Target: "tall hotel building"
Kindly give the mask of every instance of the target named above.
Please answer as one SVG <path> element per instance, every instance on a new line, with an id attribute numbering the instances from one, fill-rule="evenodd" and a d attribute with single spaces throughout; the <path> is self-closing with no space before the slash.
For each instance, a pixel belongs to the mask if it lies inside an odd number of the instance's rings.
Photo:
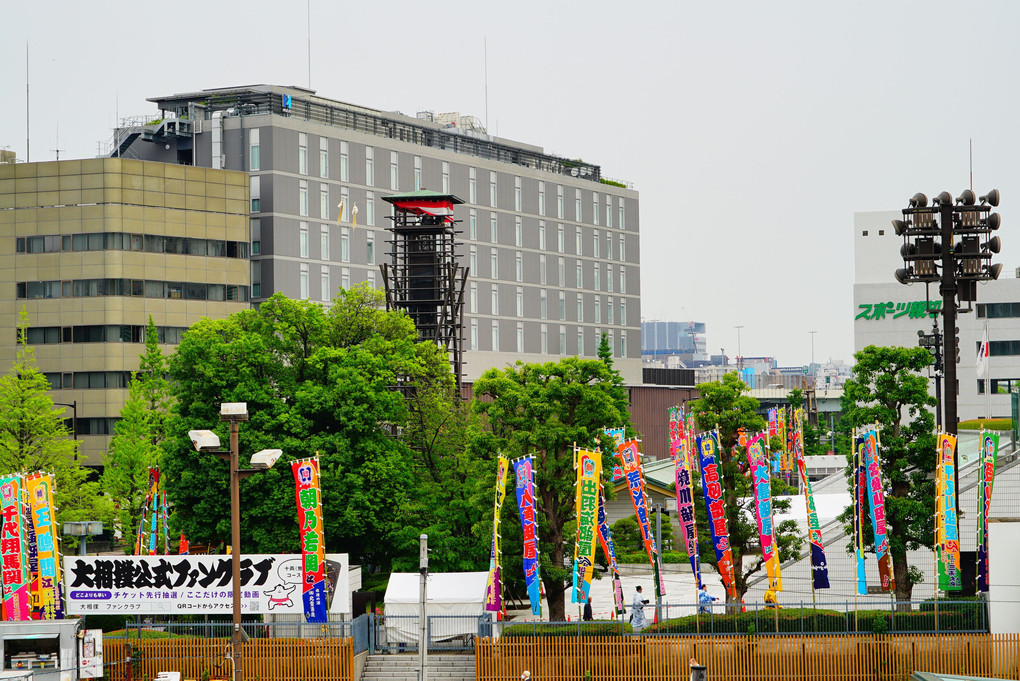
<path id="1" fill-rule="evenodd" d="M 472 118 L 384 112 L 318 97 L 313 91 L 295 87 L 253 86 L 210 90 L 153 98 L 161 113 L 153 122 L 119 130 L 113 153 L 130 158 L 249 172 L 252 302 L 256 304 L 275 293 L 329 303 L 338 288 L 363 282 L 382 287 L 379 265 L 390 257 L 390 205 L 382 197 L 424 189 L 454 194 L 466 203 L 455 210 L 462 232 L 457 251 L 469 271 L 465 296 L 465 380 L 471 382 L 489 367 L 575 355 L 595 358 L 601 333 L 608 333 L 618 368 L 628 383 L 641 383 L 639 232 L 638 193 L 623 183 L 605 180 L 598 165 L 548 155 L 539 147 L 489 136 Z"/>
<path id="2" fill-rule="evenodd" d="M 0 334 L 0 367 L 7 373 L 15 358 L 18 323 L 22 308 L 27 314 L 29 343 L 33 346 L 38 368 L 50 379 L 55 402 L 66 404 L 69 425 L 73 417 L 86 463 L 99 465 L 126 397 L 131 371 L 137 369 L 149 316 L 155 321 L 161 343 L 173 347 L 186 329 L 204 317 L 222 317 L 250 307 L 248 179 L 245 173 L 115 158 L 0 165 Z"/>

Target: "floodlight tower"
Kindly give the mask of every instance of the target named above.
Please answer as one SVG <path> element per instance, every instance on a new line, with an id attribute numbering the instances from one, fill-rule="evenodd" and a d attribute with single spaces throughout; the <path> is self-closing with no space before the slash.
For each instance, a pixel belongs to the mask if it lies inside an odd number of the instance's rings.
<path id="1" fill-rule="evenodd" d="M 447 351 L 460 391 L 463 369 L 463 323 L 464 293 L 469 270 L 460 265 L 456 250 L 456 223 L 453 206 L 464 202 L 454 195 L 425 190 L 382 198 L 394 206 L 390 262 L 381 266 L 388 310 L 403 310 L 414 322 L 421 340 L 435 342 Z"/>

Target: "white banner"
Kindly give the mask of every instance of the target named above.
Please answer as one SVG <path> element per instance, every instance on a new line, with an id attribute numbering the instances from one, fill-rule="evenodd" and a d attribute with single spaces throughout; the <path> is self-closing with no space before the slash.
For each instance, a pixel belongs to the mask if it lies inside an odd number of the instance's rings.
<path id="1" fill-rule="evenodd" d="M 128 614 L 188 614 L 232 612 L 232 567 L 230 555 L 168 555 L 164 556 L 64 556 L 64 590 L 67 615 L 79 615 L 119 613 Z M 302 614 L 301 586 L 302 572 L 300 554 L 282 554 L 278 555 L 242 555 L 241 560 L 241 611 L 245 614 Z M 330 612 L 350 612 L 349 575 L 348 554 L 327 554 L 327 600 Z"/>
<path id="2" fill-rule="evenodd" d="M 82 631 L 83 637 L 79 639 L 80 645 L 79 657 L 80 661 L 80 678 L 102 678 L 104 674 L 103 669 L 103 631 L 99 629 L 90 629 Z"/>

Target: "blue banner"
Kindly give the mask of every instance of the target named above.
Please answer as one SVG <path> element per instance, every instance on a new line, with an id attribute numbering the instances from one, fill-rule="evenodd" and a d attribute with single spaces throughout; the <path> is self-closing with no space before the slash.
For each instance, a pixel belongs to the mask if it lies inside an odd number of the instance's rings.
<path id="1" fill-rule="evenodd" d="M 530 455 L 515 461 L 516 493 L 523 537 L 523 568 L 532 614 L 541 617 L 541 599 L 539 579 L 539 563 L 537 541 L 537 525 L 535 512 L 532 458 Z"/>

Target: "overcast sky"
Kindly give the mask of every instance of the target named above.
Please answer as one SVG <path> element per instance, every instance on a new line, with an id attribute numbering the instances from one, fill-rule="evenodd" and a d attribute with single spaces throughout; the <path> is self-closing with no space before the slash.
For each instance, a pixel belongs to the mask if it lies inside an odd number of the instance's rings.
<path id="1" fill-rule="evenodd" d="M 968 141 L 973 138 L 974 188 L 980 193 L 994 186 L 1002 191 L 1004 277 L 1020 265 L 1010 206 L 1020 205 L 1018 85 L 1020 2 L 606 2 L 331 2 L 311 0 L 311 87 L 324 96 L 384 110 L 460 112 L 486 118 L 485 42 L 488 56 L 488 125 L 491 132 L 602 165 L 604 176 L 632 182 L 641 194 L 642 318 L 706 322 L 709 351 L 736 355 L 738 324 L 743 355 L 774 355 L 785 366 L 809 361 L 814 330 L 816 359 L 852 359 L 852 218 L 854 211 L 899 210 L 914 192 L 957 194 L 969 184 Z M 0 145 L 26 158 L 25 51 L 30 50 L 31 160 L 92 156 L 109 140 L 116 118 L 157 113 L 145 98 L 207 88 L 260 83 L 309 86 L 307 4 L 273 1 L 162 3 L 0 0 L 4 40 L 0 42 Z"/>

